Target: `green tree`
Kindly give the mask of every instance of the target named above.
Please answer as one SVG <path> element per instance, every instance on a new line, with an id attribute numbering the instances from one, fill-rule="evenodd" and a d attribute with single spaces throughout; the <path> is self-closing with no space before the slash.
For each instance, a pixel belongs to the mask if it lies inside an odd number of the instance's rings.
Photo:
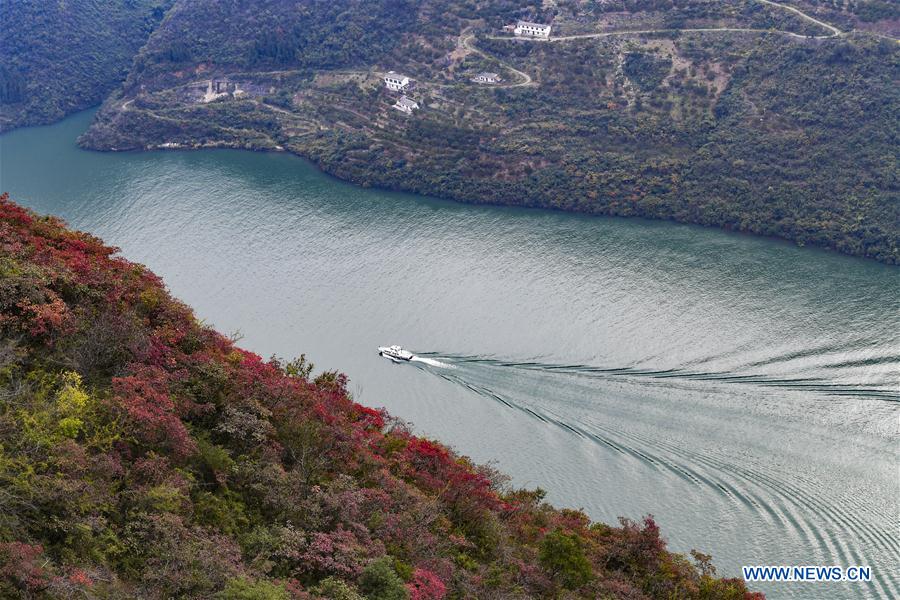
<path id="1" fill-rule="evenodd" d="M 388 557 L 383 557 L 370 563 L 363 571 L 360 578 L 360 588 L 369 600 L 405 600 L 409 597 L 403 582 L 392 567 L 392 560 Z"/>
<path id="2" fill-rule="evenodd" d="M 558 530 L 545 536 L 540 546 L 539 555 L 540 564 L 549 572 L 567 589 L 577 589 L 589 581 L 592 576 L 591 564 L 585 556 L 583 549 L 583 542 L 577 534 L 567 534 Z"/>
<path id="3" fill-rule="evenodd" d="M 310 590 L 313 594 L 332 600 L 365 600 L 363 596 L 359 594 L 353 586 L 333 577 L 329 577 L 320 582 L 318 585 Z"/>
<path id="4" fill-rule="evenodd" d="M 261 580 L 255 581 L 245 578 L 240 577 L 229 580 L 225 587 L 217 596 L 218 600 L 289 600 L 290 597 L 287 591 L 280 585 Z"/>

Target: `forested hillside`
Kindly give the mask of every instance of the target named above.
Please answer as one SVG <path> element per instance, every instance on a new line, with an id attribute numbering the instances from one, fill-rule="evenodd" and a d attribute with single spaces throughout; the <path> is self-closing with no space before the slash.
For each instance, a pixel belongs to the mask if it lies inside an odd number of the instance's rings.
<path id="1" fill-rule="evenodd" d="M 159 279 L 89 235 L 68 230 L 56 219 L 37 216 L 0 195 L 0 596 L 7 598 L 163 598 L 390 600 L 553 598 L 680 598 L 748 600 L 762 596 L 746 592 L 742 581 L 717 579 L 709 557 L 695 552 L 692 559 L 668 552 L 653 518 L 612 526 L 590 522 L 582 512 L 556 509 L 542 502 L 542 491 L 510 489 L 498 472 L 474 464 L 436 442 L 418 437 L 384 412 L 354 403 L 343 375 L 328 371 L 314 377 L 307 359 L 265 361 L 199 323 L 188 307 L 170 298 Z"/>
<path id="2" fill-rule="evenodd" d="M 13 0 L 0 3 L 0 132 L 19 126 L 49 123 L 60 119 L 68 114 L 100 103 L 126 77 L 135 55 L 171 5 L 171 0 L 68 0 L 56 2 L 36 0 Z"/>
<path id="3" fill-rule="evenodd" d="M 618 0 L 611 2 L 504 0 L 441 2 L 434 0 L 383 0 L 361 6 L 354 0 L 328 2 L 179 0 L 140 54 L 126 85 L 107 102 L 81 144 L 97 149 L 232 147 L 291 151 L 312 159 L 329 172 L 358 183 L 413 191 L 471 202 L 546 207 L 592 213 L 672 219 L 785 238 L 893 263 L 900 262 L 900 196 L 898 192 L 898 118 L 900 111 L 900 46 L 896 39 L 900 8 L 875 1 L 844 6 L 822 1 L 773 2 L 769 0 Z M 406 92 L 420 107 L 409 116 L 392 108 L 400 94 L 386 90 L 380 76 L 391 69 L 413 77 L 416 85 Z M 515 39 L 504 27 L 522 18 L 553 24 L 550 41 Z M 502 77 L 494 85 L 479 85 L 470 79 L 483 70 Z M 208 87 L 214 81 L 225 91 L 209 95 Z"/>

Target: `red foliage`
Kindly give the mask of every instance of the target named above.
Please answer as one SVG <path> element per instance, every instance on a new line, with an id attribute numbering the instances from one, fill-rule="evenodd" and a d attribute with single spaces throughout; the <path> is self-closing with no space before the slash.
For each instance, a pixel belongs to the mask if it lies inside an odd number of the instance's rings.
<path id="1" fill-rule="evenodd" d="M 375 409 L 357 404 L 354 407 L 360 415 L 360 420 L 366 422 L 368 426 L 381 431 L 385 426 L 386 412 L 382 409 Z"/>
<path id="2" fill-rule="evenodd" d="M 293 575 L 299 578 L 310 575 L 321 577 L 331 574 L 344 578 L 356 578 L 362 570 L 366 554 L 365 549 L 351 532 L 341 529 L 330 532 L 317 532 L 310 534 L 285 527 L 281 534 L 280 548 L 275 554 L 276 558 L 296 565 Z"/>
<path id="3" fill-rule="evenodd" d="M 114 404 L 113 408 L 121 411 L 132 434 L 141 443 L 170 449 L 176 457 L 183 458 L 193 453 L 196 447 L 184 424 L 175 411 L 175 405 L 168 393 L 168 377 L 164 371 L 153 367 L 138 368 L 136 374 L 130 376 L 113 378 Z"/>
<path id="4" fill-rule="evenodd" d="M 18 306 L 23 315 L 28 315 L 26 327 L 29 334 L 33 336 L 44 335 L 63 328 L 68 316 L 67 306 L 55 293 L 46 303 L 34 304 L 24 299 Z"/>
<path id="5" fill-rule="evenodd" d="M 136 483 L 154 485 L 161 483 L 169 478 L 172 473 L 172 468 L 170 462 L 166 457 L 158 455 L 150 455 L 144 457 L 138 458 L 133 464 L 130 475 Z"/>
<path id="6" fill-rule="evenodd" d="M 665 542 L 660 536 L 660 531 L 651 514 L 643 519 L 642 524 L 624 518 L 620 519 L 622 526 L 621 534 L 617 537 L 616 542 L 610 550 L 611 561 L 632 572 L 652 571 L 656 569 L 664 555 L 666 546 Z"/>
<path id="7" fill-rule="evenodd" d="M 8 193 L 4 193 L 0 195 L 0 220 L 10 222 L 28 227 L 33 224 L 33 218 L 30 211 L 10 201 Z"/>
<path id="8" fill-rule="evenodd" d="M 5 581 L 24 593 L 32 593 L 44 590 L 51 579 L 51 574 L 42 566 L 43 560 L 43 547 L 39 545 L 33 545 L 20 542 L 10 542 L 8 543 L 0 543 L 0 582 Z"/>
<path id="9" fill-rule="evenodd" d="M 580 511 L 568 509 L 564 509 L 560 511 L 559 516 L 556 521 L 556 527 L 565 529 L 574 532 L 583 533 L 591 523 L 586 514 Z M 658 533 L 658 528 L 652 518 L 653 517 L 647 517 L 652 526 Z"/>
<path id="10" fill-rule="evenodd" d="M 727 578 L 721 580 L 722 587 L 732 587 L 735 589 L 741 589 L 745 587 L 745 583 L 743 579 L 735 578 Z M 761 592 L 744 591 L 742 598 L 742 600 L 766 600 L 765 594 Z"/>
<path id="11" fill-rule="evenodd" d="M 93 581 L 83 570 L 75 568 L 71 571 L 68 577 L 69 582 L 73 584 L 85 587 L 89 587 L 93 586 Z"/>
<path id="12" fill-rule="evenodd" d="M 416 568 L 413 574 L 412 580 L 407 585 L 411 600 L 443 600 L 446 596 L 447 591 L 444 582 L 436 575 L 428 570 L 420 568 Z"/>
<path id="13" fill-rule="evenodd" d="M 492 488 L 490 480 L 482 474 L 475 471 L 466 459 L 455 459 L 444 446 L 421 438 L 410 438 L 400 461 L 405 467 L 405 475 L 421 488 L 430 492 L 434 492 L 451 507 L 457 517 L 465 519 L 475 519 L 480 511 L 499 509 L 501 501 Z"/>

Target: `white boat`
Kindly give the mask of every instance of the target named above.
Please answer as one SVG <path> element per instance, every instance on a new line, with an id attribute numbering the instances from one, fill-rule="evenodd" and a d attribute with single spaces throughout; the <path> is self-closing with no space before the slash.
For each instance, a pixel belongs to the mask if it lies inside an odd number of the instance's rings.
<path id="1" fill-rule="evenodd" d="M 391 346 L 378 348 L 379 355 L 389 358 L 395 361 L 409 361 L 416 357 L 415 355 L 398 345 L 393 345 Z"/>

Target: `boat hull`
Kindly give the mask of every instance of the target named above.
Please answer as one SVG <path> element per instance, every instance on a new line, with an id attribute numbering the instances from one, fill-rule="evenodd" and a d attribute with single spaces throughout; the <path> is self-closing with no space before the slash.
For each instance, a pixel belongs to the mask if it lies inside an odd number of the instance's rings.
<path id="1" fill-rule="evenodd" d="M 380 356 L 388 358 L 396 362 L 402 361 L 409 362 L 416 356 L 407 351 L 400 349 L 395 349 L 387 347 L 382 347 L 378 349 Z"/>

